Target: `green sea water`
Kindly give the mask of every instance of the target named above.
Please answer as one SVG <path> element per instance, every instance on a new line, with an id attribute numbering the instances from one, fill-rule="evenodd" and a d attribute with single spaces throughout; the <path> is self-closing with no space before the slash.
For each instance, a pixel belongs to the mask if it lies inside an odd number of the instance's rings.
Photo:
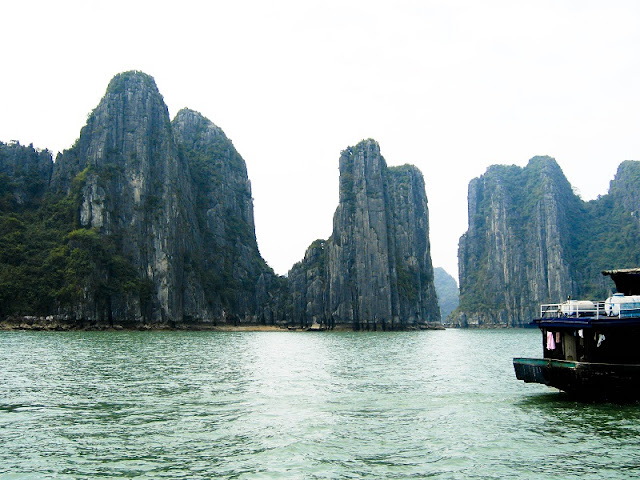
<path id="1" fill-rule="evenodd" d="M 426 478 L 449 479 L 617 479 L 640 478 L 640 404 L 579 403 L 545 386 L 525 384 L 515 379 L 511 361 L 516 356 L 540 356 L 541 342 L 538 330 L 450 330 L 440 331 L 377 333 L 219 332 L 0 332 L 0 479 L 78 479 L 109 478 L 180 479 L 393 479 Z"/>

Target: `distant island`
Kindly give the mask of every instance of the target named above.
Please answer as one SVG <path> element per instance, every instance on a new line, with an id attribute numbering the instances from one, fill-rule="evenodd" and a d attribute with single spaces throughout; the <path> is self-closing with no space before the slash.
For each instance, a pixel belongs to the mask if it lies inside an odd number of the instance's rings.
<path id="1" fill-rule="evenodd" d="M 451 313 L 456 310 L 459 304 L 459 292 L 458 285 L 455 278 L 452 276 L 441 267 L 436 267 L 434 270 L 434 281 L 440 309 L 442 322 L 446 325 L 446 320 Z"/>
<path id="2" fill-rule="evenodd" d="M 427 329 L 441 324 L 431 261 L 427 201 L 422 173 L 414 166 L 388 167 L 375 140 L 368 139 L 344 150 L 340 157 L 340 198 L 330 239 L 315 241 L 286 277 L 276 275 L 259 254 L 255 235 L 253 205 L 245 162 L 221 129 L 194 110 L 182 109 L 172 121 L 152 76 L 133 70 L 114 76 L 98 106 L 92 111 L 75 144 L 52 160 L 51 153 L 15 143 L 0 143 L 0 325 L 6 328 L 298 328 L 372 330 Z"/>

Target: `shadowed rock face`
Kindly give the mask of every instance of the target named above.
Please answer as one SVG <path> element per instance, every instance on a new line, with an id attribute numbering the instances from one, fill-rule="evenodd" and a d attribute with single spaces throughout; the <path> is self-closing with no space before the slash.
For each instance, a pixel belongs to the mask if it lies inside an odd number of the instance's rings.
<path id="1" fill-rule="evenodd" d="M 183 316 L 184 258 L 187 247 L 184 240 L 187 229 L 197 231 L 193 212 L 187 208 L 191 202 L 189 172 L 175 145 L 166 106 L 152 78 L 140 72 L 128 72 L 116 76 L 110 83 L 102 100 L 89 117 L 76 144 L 57 159 L 53 180 L 54 188 L 69 193 L 74 178 L 82 175 L 83 183 L 80 193 L 80 227 L 95 229 L 114 240 L 116 248 L 148 283 L 148 304 L 144 305 L 137 293 L 112 296 L 99 303 L 88 289 L 86 304 L 79 306 L 79 316 L 86 317 L 128 318 L 138 323 L 143 320 L 164 323 Z"/>
<path id="2" fill-rule="evenodd" d="M 633 212 L 638 210 L 640 167 L 639 162 L 623 162 L 611 185 L 609 194 L 591 202 L 584 202 L 576 195 L 555 160 L 549 157 L 533 157 L 525 168 L 514 166 L 491 166 L 483 176 L 471 181 L 469 185 L 469 228 L 459 241 L 460 308 L 450 317 L 451 324 L 461 326 L 514 326 L 525 325 L 538 316 L 540 303 L 559 303 L 570 295 L 574 298 L 605 299 L 612 285 L 605 284 L 599 272 L 604 269 L 638 266 L 640 252 L 637 244 L 638 222 Z"/>
<path id="3" fill-rule="evenodd" d="M 129 261 L 146 285 L 145 299 L 138 291 L 122 295 L 110 295 L 107 302 L 98 302 L 88 289 L 86 303 L 78 307 L 80 317 L 125 318 L 135 322 L 169 323 L 176 322 L 254 321 L 258 314 L 256 288 L 261 275 L 274 276 L 259 255 L 255 238 L 251 192 L 244 162 L 221 130 L 195 111 L 181 110 L 172 124 L 169 120 L 167 108 L 152 78 L 140 72 L 128 72 L 117 76 L 112 80 L 103 99 L 90 116 L 75 146 L 57 159 L 53 182 L 54 189 L 70 194 L 74 178 L 81 178 L 79 222 L 81 227 L 96 229 L 101 236 L 112 238 L 118 251 Z"/>
<path id="4" fill-rule="evenodd" d="M 239 323 L 265 323 L 273 324 L 283 316 L 277 305 L 284 300 L 279 291 L 281 284 L 259 254 L 255 233 L 251 187 L 244 161 L 221 129 L 197 112 L 183 108 L 176 116 L 172 123 L 175 139 L 190 168 L 195 214 L 201 235 L 199 244 L 191 256 L 198 259 L 193 269 L 198 271 L 207 304 L 211 306 L 211 317 L 216 321 Z M 194 291 L 192 295 L 195 303 L 199 292 Z"/>
<path id="5" fill-rule="evenodd" d="M 304 260 L 293 268 L 289 274 L 294 302 L 294 316 L 301 319 L 301 323 L 321 323 L 350 326 L 356 329 L 386 329 L 414 327 L 440 320 L 434 287 L 428 236 L 428 211 L 423 179 L 417 168 L 408 166 L 388 168 L 376 142 L 371 139 L 343 151 L 340 160 L 340 201 L 334 216 L 333 234 L 329 240 L 316 242 L 308 249 Z"/>

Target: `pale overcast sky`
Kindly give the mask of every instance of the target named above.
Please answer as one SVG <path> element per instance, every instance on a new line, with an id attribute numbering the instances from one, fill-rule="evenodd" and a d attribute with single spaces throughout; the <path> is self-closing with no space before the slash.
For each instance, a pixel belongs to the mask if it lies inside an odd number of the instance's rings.
<path id="1" fill-rule="evenodd" d="M 258 243 L 263 257 L 278 273 L 285 274 L 313 240 L 331 235 L 333 214 L 338 202 L 338 161 L 341 150 L 366 138 L 377 139 L 389 166 L 414 163 L 424 175 L 429 206 L 433 265 L 443 267 L 457 278 L 457 244 L 467 227 L 467 189 L 469 181 L 495 163 L 523 165 L 534 155 L 552 155 L 585 200 L 605 193 L 621 161 L 640 158 L 640 1 L 491 1 L 370 0 L 178 1 L 22 1 L 3 2 L 0 35 L 3 57 L 0 79 L 0 141 L 17 141 L 56 152 L 72 146 L 92 109 L 97 105 L 113 75 L 133 68 L 153 75 L 173 117 L 182 106 L 197 110 L 223 129 L 246 161 L 253 192 Z"/>

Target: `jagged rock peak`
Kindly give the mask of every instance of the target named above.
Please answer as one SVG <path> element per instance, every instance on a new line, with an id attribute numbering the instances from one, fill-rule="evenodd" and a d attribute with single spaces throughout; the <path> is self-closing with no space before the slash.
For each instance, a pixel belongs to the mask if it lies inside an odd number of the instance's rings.
<path id="1" fill-rule="evenodd" d="M 140 162 L 150 165 L 174 154 L 174 148 L 168 109 L 152 77 L 139 71 L 131 71 L 118 74 L 111 80 L 103 97 L 97 106 L 90 114 L 85 125 L 80 132 L 80 136 L 72 148 L 63 152 L 56 160 L 52 182 L 54 190 L 69 193 L 72 179 L 87 167 L 102 167 L 106 165 L 127 165 L 139 171 Z"/>
<path id="2" fill-rule="evenodd" d="M 341 168 L 354 166 L 353 161 L 356 160 L 361 166 L 365 164 L 371 166 L 375 165 L 377 168 L 386 167 L 386 162 L 381 154 L 378 142 L 373 139 L 367 139 L 359 142 L 357 145 L 348 147 L 341 152 L 341 160 L 340 164 Z M 364 174 L 365 170 L 360 170 L 359 173 Z"/>
<path id="3" fill-rule="evenodd" d="M 105 94 L 99 105 L 92 113 L 95 122 L 100 123 L 107 121 L 116 121 L 115 127 L 120 130 L 121 135 L 141 133 L 140 128 L 149 131 L 153 128 L 170 128 L 170 121 L 166 104 L 158 89 L 154 79 L 149 75 L 139 71 L 131 71 L 118 74 L 110 81 Z"/>
<path id="4" fill-rule="evenodd" d="M 341 185 L 341 201 L 351 197 L 343 198 L 344 189 L 353 190 L 353 193 L 364 185 L 364 182 L 379 180 L 381 169 L 387 166 L 385 161 L 380 152 L 380 148 L 378 142 L 372 139 L 363 140 L 353 147 L 349 147 L 342 151 L 339 164 Z M 352 183 L 356 178 L 360 182 Z"/>
<path id="5" fill-rule="evenodd" d="M 153 77 L 141 71 L 133 70 L 131 71 L 123 72 L 115 75 L 111 80 L 108 85 L 106 93 L 108 94 L 112 93 L 114 94 L 128 92 L 147 88 L 160 95 L 160 93 Z"/>
<path id="6" fill-rule="evenodd" d="M 225 222 L 222 218 L 214 221 L 214 217 L 219 217 L 224 212 L 234 211 L 233 215 L 249 228 L 251 236 L 255 237 L 251 188 L 247 173 L 246 164 L 222 129 L 198 112 L 183 107 L 177 114 L 172 123 L 174 138 L 183 151 L 188 161 L 200 195 L 207 195 L 209 200 L 200 206 L 208 210 L 208 221 L 212 230 L 220 230 Z"/>
<path id="7" fill-rule="evenodd" d="M 557 162 L 555 158 L 550 156 L 544 155 L 538 155 L 531 158 L 528 162 L 527 166 L 531 167 L 532 166 L 538 166 L 556 169 L 561 169 Z"/>
<path id="8" fill-rule="evenodd" d="M 367 153 L 375 155 L 380 155 L 380 147 L 378 142 L 371 138 L 363 139 L 354 146 L 350 146 L 341 152 L 341 154 L 353 154 L 354 152 L 358 152 Z"/>
<path id="9" fill-rule="evenodd" d="M 554 158 L 549 156 L 535 156 L 530 159 L 525 169 L 536 172 L 540 172 L 540 174 L 551 178 L 555 180 L 563 181 L 563 183 L 567 183 L 563 172 L 560 166 Z"/>
<path id="10" fill-rule="evenodd" d="M 214 137 L 220 135 L 227 138 L 222 129 L 215 124 L 199 112 L 186 108 L 182 108 L 176 115 L 172 123 L 173 125 L 178 127 L 177 133 L 181 141 L 185 142 L 194 141 L 200 136 L 204 138 L 201 139 L 206 141 L 207 137 Z"/>
<path id="11" fill-rule="evenodd" d="M 137 134 L 147 134 L 159 130 L 170 130 L 170 121 L 167 107 L 152 76 L 139 71 L 131 71 L 116 75 L 108 85 L 105 95 L 96 109 L 92 112 L 87 127 L 97 124 L 98 128 L 105 123 L 111 123 L 113 129 L 112 135 L 116 138 L 112 138 L 114 150 L 119 148 L 118 142 L 123 142 Z"/>
<path id="12" fill-rule="evenodd" d="M 528 172 L 535 173 L 540 173 L 555 176 L 559 174 L 563 175 L 561 168 L 553 157 L 547 156 L 535 156 L 530 159 L 525 167 L 521 167 L 517 165 L 498 164 L 490 165 L 486 170 L 484 175 L 479 178 L 483 180 L 492 179 L 501 179 L 505 174 L 513 176 Z"/>
<path id="13" fill-rule="evenodd" d="M 392 329 L 415 328 L 440 320 L 433 280 L 428 233 L 428 215 L 424 181 L 418 169 L 408 166 L 388 168 L 376 140 L 368 139 L 342 151 L 339 160 L 340 179 L 339 204 L 334 215 L 332 236 L 326 241 L 316 241 L 307 251 L 304 259 L 289 272 L 290 286 L 293 298 L 293 316 L 303 324 L 324 323 L 331 327 L 340 325 L 356 329 Z"/>
<path id="14" fill-rule="evenodd" d="M 223 130 L 206 117 L 196 111 L 184 107 L 177 114 L 172 123 L 175 138 L 177 143 L 187 150 L 200 149 L 201 153 L 206 153 L 211 160 L 220 162 L 223 158 L 226 164 L 237 171 L 242 177 L 247 177 L 246 164 L 233 145 L 232 141 L 226 135 Z M 248 183 L 248 177 L 244 180 Z"/>

